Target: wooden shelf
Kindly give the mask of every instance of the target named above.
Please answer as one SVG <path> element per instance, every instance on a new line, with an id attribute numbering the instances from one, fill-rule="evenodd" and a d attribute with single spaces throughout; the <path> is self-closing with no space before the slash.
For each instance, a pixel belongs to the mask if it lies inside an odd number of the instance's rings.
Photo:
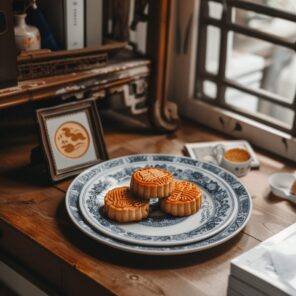
<path id="1" fill-rule="evenodd" d="M 107 65 L 107 66 L 79 72 L 74 72 L 69 74 L 51 77 L 48 77 L 35 80 L 29 80 L 21 82 L 15 87 L 0 90 L 0 109 L 2 109 L 32 102 L 58 97 L 64 98 L 71 95 L 79 97 L 88 95 L 99 96 L 98 92 L 99 92 L 108 88 L 126 83 L 136 79 L 148 77 L 150 73 L 150 60 L 132 60 L 130 61 Z"/>

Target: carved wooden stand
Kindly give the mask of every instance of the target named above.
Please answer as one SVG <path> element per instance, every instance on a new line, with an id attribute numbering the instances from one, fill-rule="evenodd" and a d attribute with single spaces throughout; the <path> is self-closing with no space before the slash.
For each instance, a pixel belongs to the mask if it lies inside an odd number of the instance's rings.
<path id="1" fill-rule="evenodd" d="M 152 61 L 151 85 L 150 90 L 150 105 L 149 114 L 155 127 L 169 131 L 176 130 L 178 122 L 177 106 L 173 103 L 168 101 L 168 76 L 169 66 L 168 62 L 170 54 L 169 41 L 169 28 L 171 21 L 171 0 L 162 0 L 160 1 L 149 1 L 149 8 L 148 32 L 147 45 L 147 55 Z"/>

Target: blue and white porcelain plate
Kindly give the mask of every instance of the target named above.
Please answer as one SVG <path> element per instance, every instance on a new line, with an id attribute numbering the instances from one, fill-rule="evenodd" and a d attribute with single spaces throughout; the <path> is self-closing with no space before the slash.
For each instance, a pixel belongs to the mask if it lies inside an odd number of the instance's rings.
<path id="1" fill-rule="evenodd" d="M 68 213 L 74 224 L 83 232 L 94 239 L 104 244 L 124 251 L 141 254 L 162 255 L 170 255 L 190 253 L 210 248 L 220 244 L 228 240 L 241 231 L 249 219 L 251 212 L 252 205 L 250 196 L 246 189 L 235 176 L 221 168 L 211 164 L 202 162 L 185 157 L 166 155 L 153 155 L 134 155 L 111 160 L 97 165 L 80 174 L 72 183 L 68 189 L 65 202 Z M 182 163 L 188 165 L 192 170 L 194 167 L 197 173 L 203 170 L 213 174 L 221 179 L 221 183 L 225 182 L 230 189 L 234 192 L 238 205 L 238 209 L 229 224 L 219 232 L 208 238 L 198 241 L 186 244 L 179 245 L 159 246 L 139 244 L 132 244 L 122 240 L 118 240 L 108 235 L 106 235 L 88 223 L 82 214 L 79 205 L 79 199 L 81 195 L 89 181 L 102 172 L 112 170 L 126 162 L 132 164 L 143 160 L 148 159 L 151 161 L 165 161 L 173 166 L 177 163 Z"/>
<path id="2" fill-rule="evenodd" d="M 184 162 L 183 158 L 171 156 L 147 155 L 143 157 L 136 156 L 133 158 L 129 157 L 121 158 L 117 165 L 109 169 L 99 172 L 85 184 L 79 198 L 79 203 L 80 209 L 85 219 L 96 229 L 113 238 L 135 244 L 158 246 L 166 246 L 186 244 L 205 239 L 221 231 L 230 223 L 237 212 L 238 208 L 238 201 L 235 192 L 223 179 L 211 172 L 202 168 L 197 168 L 195 165 Z M 139 222 L 127 223 L 119 223 L 108 219 L 104 212 L 104 197 L 109 190 L 120 186 L 129 186 L 131 175 L 135 170 L 144 167 L 158 167 L 170 172 L 176 180 L 185 180 L 193 182 L 201 188 L 203 192 L 202 208 L 196 214 L 186 217 L 174 217 L 164 213 L 160 210 L 157 199 L 152 200 L 150 204 L 150 213 L 147 219 Z"/>

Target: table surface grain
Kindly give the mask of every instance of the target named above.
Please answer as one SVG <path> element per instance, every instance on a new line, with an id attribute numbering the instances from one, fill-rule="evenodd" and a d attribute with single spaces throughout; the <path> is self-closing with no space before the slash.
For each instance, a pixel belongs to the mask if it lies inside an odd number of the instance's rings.
<path id="1" fill-rule="evenodd" d="M 1 234 L 0 245 L 3 254 L 36 278 L 38 283 L 44 283 L 58 294 L 75 295 L 117 294 L 130 296 L 137 295 L 226 295 L 230 268 L 230 260 L 253 247 L 296 221 L 296 206 L 272 195 L 268 183 L 268 176 L 275 172 L 295 170 L 295 165 L 262 151 L 255 149 L 260 162 L 260 169 L 251 171 L 247 176 L 241 179 L 251 194 L 253 201 L 253 209 L 251 219 L 241 233 L 220 246 L 204 251 L 186 255 L 163 257 L 128 254 L 97 243 L 84 235 L 73 225 L 67 215 L 64 203 L 65 195 L 71 180 L 67 180 L 54 185 L 50 184 L 39 167 L 31 167 L 30 162 L 30 152 L 36 143 L 35 137 L 23 138 L 18 141 L 7 133 L 8 141 L 0 143 L 0 230 Z M 230 139 L 223 135 L 183 119 L 180 128 L 173 134 L 155 134 L 148 130 L 123 126 L 106 118 L 104 123 L 106 142 L 110 157 L 114 157 L 137 153 L 167 153 L 179 155 L 183 154 L 184 143 Z"/>

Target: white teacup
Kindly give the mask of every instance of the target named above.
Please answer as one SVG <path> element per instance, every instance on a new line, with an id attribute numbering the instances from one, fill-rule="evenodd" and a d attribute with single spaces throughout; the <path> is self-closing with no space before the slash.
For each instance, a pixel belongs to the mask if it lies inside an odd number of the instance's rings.
<path id="1" fill-rule="evenodd" d="M 234 174 L 239 177 L 245 176 L 247 174 L 251 167 L 251 156 L 249 152 L 245 149 L 241 148 L 231 148 L 226 150 L 226 148 L 222 145 L 217 145 L 214 149 L 214 155 L 215 153 L 217 159 L 220 166 L 226 169 Z"/>

